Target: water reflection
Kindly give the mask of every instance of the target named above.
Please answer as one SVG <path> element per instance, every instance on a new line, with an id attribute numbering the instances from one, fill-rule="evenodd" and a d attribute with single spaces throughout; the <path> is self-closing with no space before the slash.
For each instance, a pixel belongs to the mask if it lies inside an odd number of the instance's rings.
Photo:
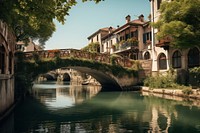
<path id="1" fill-rule="evenodd" d="M 191 105 L 191 102 L 183 101 L 168 100 L 153 96 L 148 96 L 138 92 L 101 92 L 95 87 L 83 87 L 66 84 L 61 84 L 49 86 L 50 84 L 41 89 L 37 83 L 33 90 L 33 97 L 26 98 L 24 102 L 15 109 L 14 116 L 14 122 L 10 122 L 14 129 L 15 133 L 36 133 L 40 132 L 42 133 L 46 132 L 53 133 L 115 133 L 161 133 L 159 132 L 166 133 L 196 133 L 200 132 L 200 107 Z M 44 83 L 40 84 L 44 86 Z"/>
<path id="2" fill-rule="evenodd" d="M 100 86 L 87 86 L 75 85 L 71 85 L 70 82 L 57 82 L 51 81 L 53 82 L 43 82 L 35 83 L 32 90 L 33 94 L 34 97 L 38 99 L 44 104 L 51 110 L 56 110 L 64 108 L 69 108 L 76 105 L 81 103 L 85 100 L 89 99 L 96 95 L 100 90 L 101 89 Z"/>

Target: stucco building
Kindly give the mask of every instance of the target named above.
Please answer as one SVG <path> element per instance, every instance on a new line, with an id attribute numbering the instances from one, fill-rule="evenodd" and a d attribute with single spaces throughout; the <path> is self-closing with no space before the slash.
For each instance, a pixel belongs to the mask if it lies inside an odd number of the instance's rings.
<path id="1" fill-rule="evenodd" d="M 99 42 L 100 46 L 100 53 L 104 53 L 105 49 L 104 51 L 105 48 L 102 44 L 102 38 L 107 35 L 111 32 L 111 28 L 113 31 L 114 29 L 110 27 L 104 27 L 106 28 L 102 28 L 98 30 L 91 35 L 87 38 L 89 42 L 90 43 L 94 43 Z"/>
<path id="2" fill-rule="evenodd" d="M 149 21 L 145 21 L 143 15 L 139 15 L 138 19 L 132 20 L 130 15 L 125 16 L 125 24 L 116 28 L 110 27 L 106 28 L 102 28 L 104 29 L 104 31 L 101 29 L 94 33 L 92 35 L 88 37 L 89 42 L 99 42 L 100 44 L 100 53 L 118 54 L 124 57 L 127 57 L 131 59 L 139 60 L 146 59 L 150 59 L 150 54 L 149 54 L 151 47 L 151 28 L 149 24 Z"/>
<path id="3" fill-rule="evenodd" d="M 175 68 L 173 69 L 177 70 L 178 74 L 184 74 L 182 73 L 183 71 L 181 70 L 186 70 L 193 67 L 200 66 L 200 49 L 199 47 L 194 45 L 193 47 L 186 49 L 177 49 L 169 46 L 170 42 L 168 38 L 161 40 L 157 40 L 156 37 L 158 30 L 152 27 L 152 41 L 151 46 L 152 44 L 152 49 L 150 53 L 151 54 L 152 62 L 152 73 L 155 74 L 161 73 L 166 71 L 170 69 L 170 67 Z M 151 5 L 151 21 L 153 22 L 157 22 L 159 18 L 160 14 L 159 10 L 160 8 L 160 6 L 163 0 L 149 0 Z M 172 0 L 165 0 L 169 2 Z"/>
<path id="4" fill-rule="evenodd" d="M 30 39 L 31 40 L 27 43 L 29 44 L 26 44 L 22 41 L 17 42 L 16 45 L 16 51 L 29 52 L 43 50 L 43 48 L 41 46 L 37 45 Z"/>
<path id="5" fill-rule="evenodd" d="M 161 40 L 156 39 L 156 34 L 158 33 L 158 29 L 156 29 L 149 24 L 152 22 L 158 22 L 160 14 L 159 10 L 163 0 L 149 0 L 151 8 L 151 17 L 149 21 L 145 21 L 143 15 L 139 15 L 138 19 L 132 20 L 130 15 L 125 17 L 125 24 L 116 28 L 116 29 L 112 27 L 106 28 L 106 32 L 102 35 L 99 34 L 103 31 L 99 30 L 93 34 L 88 38 L 91 43 L 91 39 L 92 40 L 100 43 L 101 53 L 118 54 L 124 57 L 136 60 L 140 60 L 149 64 L 148 70 L 149 68 L 152 75 L 165 74 L 171 67 L 175 70 L 183 83 L 187 82 L 188 79 L 184 78 L 187 74 L 188 69 L 194 67 L 200 66 L 200 48 L 194 45 L 193 47 L 185 49 L 181 49 L 170 47 L 170 38 L 166 38 Z M 164 0 L 169 2 L 172 0 Z"/>

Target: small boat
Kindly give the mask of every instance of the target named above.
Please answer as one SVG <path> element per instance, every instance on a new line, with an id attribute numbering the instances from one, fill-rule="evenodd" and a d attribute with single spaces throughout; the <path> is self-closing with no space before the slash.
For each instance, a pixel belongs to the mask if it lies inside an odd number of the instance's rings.
<path id="1" fill-rule="evenodd" d="M 83 80 L 82 85 L 88 85 L 89 83 L 89 81 L 84 81 Z"/>

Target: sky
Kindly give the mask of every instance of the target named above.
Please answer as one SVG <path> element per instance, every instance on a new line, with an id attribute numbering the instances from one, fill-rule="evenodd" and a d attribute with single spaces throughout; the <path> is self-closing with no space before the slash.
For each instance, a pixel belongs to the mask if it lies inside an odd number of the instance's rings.
<path id="1" fill-rule="evenodd" d="M 72 7 L 69 12 L 69 16 L 66 16 L 66 21 L 64 25 L 60 24 L 59 22 L 55 21 L 56 25 L 56 30 L 53 34 L 51 38 L 46 42 L 45 49 L 67 49 L 69 48 L 80 49 L 88 45 L 89 43 L 87 37 L 102 28 L 111 26 L 116 28 L 118 24 L 120 26 L 121 26 L 125 24 L 125 18 L 128 14 L 129 15 L 131 16 L 131 20 L 137 19 L 139 15 L 143 14 L 146 20 L 147 20 L 150 13 L 150 4 L 149 0 L 106 0 L 96 4 L 92 1 L 84 2 L 84 3 L 79 0 L 78 0 L 78 4 Z"/>

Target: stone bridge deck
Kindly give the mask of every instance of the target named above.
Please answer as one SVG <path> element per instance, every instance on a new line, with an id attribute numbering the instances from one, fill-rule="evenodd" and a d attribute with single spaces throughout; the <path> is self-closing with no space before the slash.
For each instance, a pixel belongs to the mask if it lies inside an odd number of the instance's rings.
<path id="1" fill-rule="evenodd" d="M 112 55 L 105 53 L 106 54 L 98 53 L 93 53 L 85 51 L 74 49 L 57 49 L 53 50 L 47 50 L 39 51 L 29 52 L 25 52 L 26 58 L 26 59 L 30 59 L 34 58 L 34 55 L 37 54 L 38 54 L 40 59 L 51 59 L 56 57 L 65 58 L 74 58 L 90 60 L 99 62 L 103 63 L 119 65 L 125 67 L 132 68 L 130 67 L 135 67 L 135 61 L 131 60 L 130 59 L 119 56 Z"/>

